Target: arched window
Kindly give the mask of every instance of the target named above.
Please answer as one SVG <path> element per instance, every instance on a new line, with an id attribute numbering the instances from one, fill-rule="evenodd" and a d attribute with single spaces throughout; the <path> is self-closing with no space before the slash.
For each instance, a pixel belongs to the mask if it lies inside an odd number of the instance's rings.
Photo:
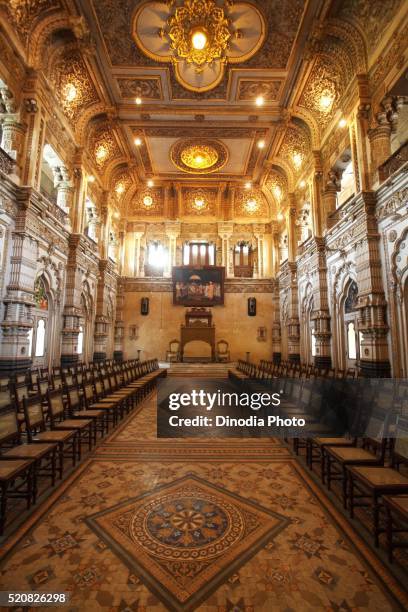
<path id="1" fill-rule="evenodd" d="M 82 355 L 83 351 L 84 336 L 84 332 L 82 324 L 80 327 L 79 325 L 79 331 L 77 343 L 77 353 L 78 355 Z"/>
<path id="2" fill-rule="evenodd" d="M 214 244 L 204 241 L 196 241 L 194 242 L 189 242 L 184 244 L 183 251 L 183 265 L 200 266 L 215 265 L 216 253 Z"/>
<path id="3" fill-rule="evenodd" d="M 44 319 L 39 319 L 37 322 L 36 333 L 35 357 L 43 357 L 45 353 L 45 335 L 46 325 Z"/>
<path id="4" fill-rule="evenodd" d="M 237 243 L 234 249 L 234 277 L 245 277 L 249 278 L 253 276 L 253 250 L 250 242 L 242 241 Z"/>
<path id="5" fill-rule="evenodd" d="M 362 333 L 358 331 L 358 317 L 359 313 L 358 306 L 358 287 L 355 281 L 350 281 L 344 303 L 344 313 L 345 355 L 345 359 L 347 367 L 355 367 L 360 358 L 360 347 L 362 340 Z"/>
<path id="6" fill-rule="evenodd" d="M 347 336 L 348 354 L 348 358 L 355 360 L 357 357 L 357 349 L 356 336 L 355 323 L 350 321 L 347 325 Z"/>

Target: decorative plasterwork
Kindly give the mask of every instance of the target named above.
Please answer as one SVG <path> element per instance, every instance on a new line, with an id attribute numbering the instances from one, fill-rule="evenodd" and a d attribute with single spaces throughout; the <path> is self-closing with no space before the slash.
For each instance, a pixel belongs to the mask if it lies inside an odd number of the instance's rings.
<path id="1" fill-rule="evenodd" d="M 162 100 L 161 83 L 160 78 L 134 78 L 118 77 L 117 82 L 120 93 L 123 98 L 132 99 L 139 97 L 145 100 Z"/>
<path id="2" fill-rule="evenodd" d="M 234 215 L 240 217 L 264 217 L 268 216 L 268 207 L 265 198 L 260 190 L 256 189 L 250 190 L 240 189 L 235 193 L 234 206 Z"/>
<path id="3" fill-rule="evenodd" d="M 144 216 L 155 215 L 162 215 L 164 211 L 163 198 L 163 190 L 158 187 L 156 188 L 146 188 L 139 191 L 138 192 L 128 207 L 128 215 L 133 216 L 140 215 Z"/>
<path id="4" fill-rule="evenodd" d="M 177 141 L 173 146 L 170 153 L 170 157 L 173 164 L 179 169 L 187 173 L 194 174 L 206 174 L 218 171 L 228 162 L 228 150 L 222 142 L 214 139 L 191 138 Z"/>
<path id="5" fill-rule="evenodd" d="M 321 130 L 325 128 L 333 116 L 340 96 L 341 89 L 341 79 L 336 64 L 327 57 L 320 56 L 316 60 L 300 100 L 299 105 L 311 111 L 315 117 Z"/>
<path id="6" fill-rule="evenodd" d="M 271 194 L 278 206 L 282 204 L 287 195 L 288 189 L 287 181 L 285 177 L 281 174 L 274 170 L 269 173 L 265 186 Z"/>
<path id="7" fill-rule="evenodd" d="M 90 137 L 90 150 L 95 163 L 99 171 L 103 172 L 110 162 L 115 158 L 121 158 L 121 152 L 114 135 L 108 123 L 104 122 L 103 124 L 95 128 Z"/>
<path id="8" fill-rule="evenodd" d="M 285 132 L 282 144 L 280 148 L 279 155 L 286 159 L 296 175 L 300 172 L 305 162 L 307 156 L 310 150 L 310 145 L 308 136 L 305 129 L 298 126 L 296 127 L 288 127 Z"/>
<path id="9" fill-rule="evenodd" d="M 11 20 L 15 26 L 17 31 L 21 37 L 25 39 L 28 35 L 35 20 L 41 13 L 55 9 L 61 8 L 61 2 L 58 0 L 9 0 L 5 2 L 7 7 Z"/>
<path id="10" fill-rule="evenodd" d="M 258 80 L 240 79 L 237 96 L 237 100 L 242 101 L 252 101 L 258 96 L 262 96 L 266 102 L 270 102 L 277 101 L 282 85 L 282 80 Z"/>
<path id="11" fill-rule="evenodd" d="M 186 89 L 198 92 L 211 90 L 218 85 L 223 78 L 225 67 L 228 63 L 236 64 L 246 61 L 256 53 L 264 41 L 266 26 L 263 15 L 254 5 L 244 2 L 235 3 L 230 0 L 177 0 L 170 2 L 144 2 L 135 14 L 132 26 L 134 40 L 143 53 L 150 58 L 160 62 L 173 63 L 177 81 Z"/>
<path id="12" fill-rule="evenodd" d="M 50 76 L 57 99 L 61 106 L 63 111 L 70 120 L 74 121 L 81 112 L 83 110 L 98 102 L 99 98 L 88 71 L 79 51 L 75 50 L 69 49 L 54 63 Z"/>
<path id="13" fill-rule="evenodd" d="M 213 190 L 198 188 L 200 189 L 189 189 L 183 190 L 183 213 L 189 215 L 216 215 L 216 204 L 217 192 Z"/>

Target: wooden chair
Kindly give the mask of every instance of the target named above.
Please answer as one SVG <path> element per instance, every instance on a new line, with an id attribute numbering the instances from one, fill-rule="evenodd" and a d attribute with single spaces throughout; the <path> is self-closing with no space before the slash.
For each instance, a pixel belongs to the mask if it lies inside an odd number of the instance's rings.
<path id="1" fill-rule="evenodd" d="M 82 409 L 83 407 L 83 400 L 80 395 L 77 387 L 66 387 L 64 391 L 66 395 L 67 399 L 68 412 L 71 419 L 79 419 L 88 418 L 94 420 L 96 431 L 100 431 L 101 439 L 109 429 L 107 413 L 103 410 Z"/>
<path id="2" fill-rule="evenodd" d="M 229 345 L 227 341 L 221 339 L 221 340 L 217 341 L 216 348 L 216 358 L 218 362 L 229 362 L 230 360 L 230 354 Z"/>
<path id="3" fill-rule="evenodd" d="M 370 506 L 373 510 L 373 530 L 375 542 L 375 546 L 379 546 L 379 535 L 385 530 L 380 525 L 379 520 L 382 501 L 382 496 L 387 495 L 408 494 L 408 478 L 397 471 L 402 463 L 408 465 L 408 419 L 399 418 L 396 425 L 396 436 L 393 447 L 391 459 L 391 467 L 377 466 L 347 466 L 349 489 L 348 495 L 350 518 L 354 518 L 354 509 L 359 506 Z"/>
<path id="4" fill-rule="evenodd" d="M 34 476 L 34 459 L 28 460 L 0 460 L 0 535 L 3 535 L 6 522 L 8 499 L 26 499 L 28 510 L 33 502 Z"/>
<path id="5" fill-rule="evenodd" d="M 94 384 L 83 382 L 83 396 L 86 410 L 102 410 L 106 413 L 107 425 L 108 427 L 110 422 L 114 428 L 123 414 L 123 397 L 116 398 L 106 397 L 103 388 L 99 397 L 95 395 L 95 391 Z"/>
<path id="6" fill-rule="evenodd" d="M 47 395 L 48 406 L 52 429 L 61 430 L 76 431 L 78 435 L 78 459 L 81 460 L 81 448 L 83 442 L 88 443 L 89 450 L 92 450 L 93 444 L 96 444 L 96 429 L 94 421 L 91 419 L 65 419 L 65 408 L 61 389 L 53 391 L 49 391 Z"/>
<path id="7" fill-rule="evenodd" d="M 169 348 L 166 353 L 166 361 L 170 363 L 175 362 L 179 362 L 180 360 L 180 341 L 176 339 L 173 339 L 169 344 Z"/>
<path id="8" fill-rule="evenodd" d="M 19 425 L 15 408 L 11 406 L 2 410 L 0 414 L 0 436 L 1 458 L 5 460 L 33 460 L 33 502 L 36 503 L 38 476 L 45 476 L 51 478 L 51 485 L 54 486 L 56 474 L 56 466 L 57 444 L 53 442 L 44 442 L 40 444 L 22 444 L 21 435 Z M 4 446 L 12 446 L 8 450 L 4 450 Z"/>
<path id="9" fill-rule="evenodd" d="M 408 495 L 389 496 L 385 494 L 382 499 L 386 514 L 386 539 L 389 563 L 393 563 L 393 552 L 395 548 L 408 548 L 408 541 L 395 540 L 393 536 L 396 533 L 408 534 Z"/>
<path id="10" fill-rule="evenodd" d="M 47 430 L 41 398 L 35 397 L 27 400 L 26 397 L 23 401 L 24 405 L 25 427 L 29 442 L 34 444 L 51 443 L 57 444 L 58 448 L 58 466 L 60 479 L 63 476 L 64 458 L 72 458 L 72 464 L 75 466 L 77 456 L 78 438 L 76 431 L 53 431 Z"/>

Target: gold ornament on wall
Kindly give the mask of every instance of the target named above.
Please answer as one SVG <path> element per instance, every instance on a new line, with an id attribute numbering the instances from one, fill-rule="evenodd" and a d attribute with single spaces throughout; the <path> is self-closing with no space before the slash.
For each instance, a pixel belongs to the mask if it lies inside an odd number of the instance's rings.
<path id="1" fill-rule="evenodd" d="M 201 188 L 197 189 L 185 190 L 183 193 L 183 199 L 185 202 L 184 210 L 186 214 L 203 215 L 211 215 L 215 214 L 215 208 L 216 192 L 208 189 L 207 190 Z"/>
<path id="2" fill-rule="evenodd" d="M 210 139 L 183 139 L 176 142 L 171 149 L 170 156 L 172 163 L 179 169 L 185 172 L 193 174 L 204 174 L 216 172 L 222 168 L 228 161 L 228 151 L 224 144 L 218 140 Z"/>

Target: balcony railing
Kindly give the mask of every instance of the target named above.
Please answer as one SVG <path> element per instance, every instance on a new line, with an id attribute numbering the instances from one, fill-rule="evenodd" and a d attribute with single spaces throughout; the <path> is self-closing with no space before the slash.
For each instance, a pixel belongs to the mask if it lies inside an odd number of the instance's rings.
<path id="1" fill-rule="evenodd" d="M 408 160 L 408 143 L 404 143 L 401 147 L 394 152 L 379 168 L 379 177 L 381 183 L 386 180 L 392 175 L 400 169 Z"/>

